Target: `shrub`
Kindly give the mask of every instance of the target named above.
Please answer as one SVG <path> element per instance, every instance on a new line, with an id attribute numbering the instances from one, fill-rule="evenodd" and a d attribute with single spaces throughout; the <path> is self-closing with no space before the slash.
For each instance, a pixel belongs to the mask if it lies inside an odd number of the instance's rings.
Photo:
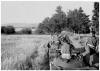
<path id="1" fill-rule="evenodd" d="M 32 34 L 32 30 L 29 28 L 23 28 L 21 31 L 22 34 Z"/>
<path id="2" fill-rule="evenodd" d="M 38 28 L 37 30 L 36 28 L 35 34 L 44 34 L 46 33 L 42 30 Z"/>
<path id="3" fill-rule="evenodd" d="M 4 30 L 7 28 L 5 26 L 1 26 L 1 33 L 2 33 L 6 32 Z"/>
<path id="4" fill-rule="evenodd" d="M 15 28 L 12 26 L 2 26 L 1 29 L 1 33 L 6 34 L 14 34 L 15 32 Z"/>

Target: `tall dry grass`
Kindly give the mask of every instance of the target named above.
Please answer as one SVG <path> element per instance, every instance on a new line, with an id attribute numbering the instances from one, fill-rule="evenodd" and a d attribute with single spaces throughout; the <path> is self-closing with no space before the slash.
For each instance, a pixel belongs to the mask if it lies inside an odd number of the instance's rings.
<path id="1" fill-rule="evenodd" d="M 35 51 L 28 57 L 26 59 L 24 62 L 18 63 L 14 66 L 17 67 L 18 70 L 49 70 L 50 69 L 49 62 L 48 48 L 46 44 L 41 44 L 39 48 L 38 46 Z"/>
<path id="2" fill-rule="evenodd" d="M 36 64 L 37 59 L 34 59 L 39 55 L 38 52 L 41 51 L 43 50 L 38 50 L 38 48 L 41 49 L 38 47 L 48 39 L 49 41 L 49 36 L 44 36 L 46 35 L 41 36 L 35 35 L 12 35 L 6 36 L 8 35 L 2 35 L 1 38 L 1 69 L 3 70 L 7 70 L 20 69 L 24 70 L 31 69 L 40 69 L 36 67 L 38 67 Z"/>

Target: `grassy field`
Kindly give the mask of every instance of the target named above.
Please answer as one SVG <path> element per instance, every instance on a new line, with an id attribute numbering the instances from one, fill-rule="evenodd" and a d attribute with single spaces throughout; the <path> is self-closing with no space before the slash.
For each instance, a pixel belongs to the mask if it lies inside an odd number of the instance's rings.
<path id="1" fill-rule="evenodd" d="M 36 47 L 37 49 L 40 45 L 48 40 L 49 40 L 49 36 L 41 35 L 43 36 L 35 35 L 1 35 L 1 69 L 7 69 L 5 70 L 9 69 L 7 70 L 12 69 L 16 69 L 16 66 L 15 65 L 25 61 L 27 58 L 27 57 L 31 57 L 29 56 L 36 51 Z"/>
<path id="2" fill-rule="evenodd" d="M 43 65 L 45 66 L 44 67 L 48 65 L 49 64 L 45 65 L 44 65 L 44 63 L 46 64 L 48 60 L 47 61 L 48 58 L 46 57 L 45 56 L 47 55 L 45 55 L 47 50 L 43 49 L 42 45 L 46 43 L 50 40 L 50 35 L 1 35 L 1 69 L 4 70 L 23 69 L 21 70 L 37 69 L 42 69 L 44 68 L 40 66 L 44 66 Z M 87 38 L 87 36 L 79 35 L 70 35 L 70 39 L 72 40 L 73 44 L 76 48 L 84 47 L 85 42 Z M 45 58 L 46 58 L 47 58 L 46 60 Z M 46 69 L 45 67 L 44 69 Z"/>

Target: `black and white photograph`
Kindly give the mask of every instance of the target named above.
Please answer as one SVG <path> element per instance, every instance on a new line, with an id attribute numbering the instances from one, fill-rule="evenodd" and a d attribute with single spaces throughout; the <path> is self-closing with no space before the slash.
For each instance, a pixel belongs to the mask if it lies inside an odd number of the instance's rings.
<path id="1" fill-rule="evenodd" d="M 19 1 L 15 0 L 17 1 L 1 1 L 1 70 L 99 70 L 99 1 L 65 1 L 61 0 L 55 1 L 27 1 Z"/>

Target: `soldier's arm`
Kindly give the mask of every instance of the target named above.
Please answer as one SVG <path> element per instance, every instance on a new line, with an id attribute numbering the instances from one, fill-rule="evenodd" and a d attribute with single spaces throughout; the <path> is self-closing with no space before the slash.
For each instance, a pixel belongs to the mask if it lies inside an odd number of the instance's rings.
<path id="1" fill-rule="evenodd" d="M 82 53 L 83 56 L 85 56 L 85 55 L 90 53 L 90 49 L 88 45 L 85 45 L 85 52 Z"/>
<path id="2" fill-rule="evenodd" d="M 96 48 L 96 52 L 99 53 L 99 37 L 97 40 Z"/>
<path id="3" fill-rule="evenodd" d="M 92 43 L 91 37 L 89 37 L 86 42 L 85 45 L 85 52 L 83 53 L 83 57 L 84 56 L 89 53 L 90 53 L 90 47 L 94 47 Z"/>
<path id="4" fill-rule="evenodd" d="M 52 47 L 50 46 L 51 42 L 48 42 L 47 45 L 48 48 Z"/>

